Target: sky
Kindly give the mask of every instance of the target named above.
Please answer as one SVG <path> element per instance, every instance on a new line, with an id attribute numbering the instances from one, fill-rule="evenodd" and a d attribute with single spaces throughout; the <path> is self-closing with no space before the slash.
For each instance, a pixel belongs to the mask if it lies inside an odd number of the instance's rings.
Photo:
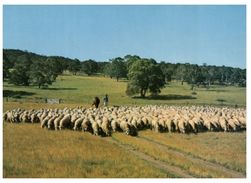
<path id="1" fill-rule="evenodd" d="M 8 49 L 19 49 L 49 56 L 62 56 L 82 60 L 93 59 L 97 61 L 105 61 L 117 57 L 123 57 L 128 54 L 135 55 L 146 58 L 153 58 L 159 62 L 164 61 L 174 63 L 181 63 L 202 64 L 222 66 L 222 65 L 234 67 L 246 68 L 246 5 L 191 5 L 187 6 L 183 5 L 71 5 L 3 5 L 3 48 Z"/>

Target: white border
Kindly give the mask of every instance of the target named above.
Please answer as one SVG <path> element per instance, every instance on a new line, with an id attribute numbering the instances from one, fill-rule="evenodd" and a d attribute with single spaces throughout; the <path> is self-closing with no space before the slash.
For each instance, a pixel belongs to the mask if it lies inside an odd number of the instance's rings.
<path id="1" fill-rule="evenodd" d="M 199 0 L 1 0 L 1 4 L 35 4 L 39 5 L 42 4 L 51 4 L 49 5 L 56 4 L 54 5 L 59 4 L 59 5 L 66 4 L 97 4 L 101 5 L 106 4 L 153 4 L 175 4 L 180 5 L 189 4 L 193 5 L 194 4 L 199 5 L 203 5 L 203 4 L 207 5 L 212 4 L 247 4 L 248 0 Z"/>
<path id="2" fill-rule="evenodd" d="M 156 4 L 179 5 L 221 5 L 225 4 L 232 5 L 246 5 L 247 19 L 246 17 L 247 23 L 246 37 L 247 49 L 246 48 L 247 55 L 246 59 L 247 69 L 247 123 L 251 120 L 249 102 L 250 101 L 248 93 L 250 93 L 250 73 L 248 72 L 250 67 L 249 59 L 250 57 L 248 50 L 250 49 L 250 38 L 249 34 L 251 30 L 250 27 L 250 15 L 251 17 L 250 8 L 250 4 L 248 0 L 228 0 L 230 1 L 222 0 L 208 0 L 204 1 L 200 0 L 177 0 L 173 1 L 167 0 L 121 0 L 118 1 L 114 0 L 85 0 L 83 1 L 77 0 L 30 0 L 1 0 L 0 14 L 1 16 L 0 25 L 1 23 L 0 36 L 1 43 L 0 58 L 2 62 L 3 36 L 3 9 L 3 5 L 18 5 L 22 4 L 43 5 L 81 5 L 79 4 L 88 5 L 97 5 L 122 4 L 120 5 L 129 4 L 136 5 L 147 4 L 152 5 Z M 1 182 L 32 182 L 36 181 L 41 182 L 45 181 L 48 182 L 66 182 L 70 181 L 77 182 L 112 182 L 120 182 L 122 183 L 130 181 L 145 182 L 143 183 L 159 181 L 160 182 L 181 182 L 185 181 L 192 182 L 220 182 L 227 182 L 225 183 L 234 182 L 250 182 L 250 166 L 248 162 L 251 162 L 249 154 L 250 152 L 250 134 L 249 124 L 247 124 L 247 152 L 246 151 L 247 158 L 247 179 L 3 179 L 3 136 L 2 131 L 3 129 L 3 125 L 0 125 L 0 129 L 1 133 L 0 140 L 1 155 L 2 159 L 0 162 L 0 166 L 2 167 L 2 172 L 0 170 Z M 0 116 L 2 120 L 3 103 L 2 105 L 2 91 L 0 97 L 1 104 L 0 109 Z M 2 90 L 2 65 L 0 69 L 1 75 L 1 92 Z"/>

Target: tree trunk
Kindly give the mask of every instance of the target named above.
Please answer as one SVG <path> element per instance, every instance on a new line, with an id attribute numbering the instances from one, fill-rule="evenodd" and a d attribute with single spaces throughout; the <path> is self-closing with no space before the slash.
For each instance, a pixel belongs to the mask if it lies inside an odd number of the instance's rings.
<path id="1" fill-rule="evenodd" d="M 221 84 L 223 84 L 223 77 L 224 77 L 222 72 L 221 77 Z"/>
<path id="2" fill-rule="evenodd" d="M 142 98 L 145 98 L 146 90 L 142 89 L 141 88 L 140 94 Z"/>
<path id="3" fill-rule="evenodd" d="M 147 90 L 145 88 L 144 93 L 144 98 L 146 94 L 146 92 Z"/>
<path id="4" fill-rule="evenodd" d="M 194 90 L 194 84 L 192 84 L 191 89 L 193 92 Z"/>
<path id="5" fill-rule="evenodd" d="M 140 96 L 143 97 L 143 89 L 141 89 L 140 92 Z"/>

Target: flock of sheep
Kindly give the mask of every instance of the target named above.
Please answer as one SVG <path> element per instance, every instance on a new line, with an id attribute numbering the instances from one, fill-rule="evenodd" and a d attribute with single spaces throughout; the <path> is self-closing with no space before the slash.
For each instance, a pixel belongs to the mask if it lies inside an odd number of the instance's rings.
<path id="1" fill-rule="evenodd" d="M 53 130 L 72 129 L 76 131 L 81 130 L 86 132 L 90 132 L 95 135 L 106 136 L 110 136 L 112 132 L 123 132 L 128 135 L 136 136 L 139 130 L 150 129 L 157 132 L 169 132 L 192 133 L 196 133 L 206 131 L 223 131 L 227 132 L 232 131 L 246 130 L 246 110 L 242 108 L 228 108 L 226 107 L 222 108 L 207 106 L 187 106 L 183 107 L 179 106 L 166 106 L 148 105 L 150 106 L 134 107 L 130 107 L 126 106 L 118 107 L 90 108 L 85 108 L 81 107 L 75 108 L 53 109 L 25 110 L 20 108 L 7 111 L 3 114 L 4 121 L 14 123 L 26 122 L 29 123 L 40 123 L 41 127 Z"/>

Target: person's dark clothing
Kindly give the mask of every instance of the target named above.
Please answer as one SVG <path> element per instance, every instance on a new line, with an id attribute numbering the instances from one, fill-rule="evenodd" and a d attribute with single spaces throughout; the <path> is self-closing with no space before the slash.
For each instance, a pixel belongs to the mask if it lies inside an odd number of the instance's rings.
<path id="1" fill-rule="evenodd" d="M 100 101 L 101 100 L 97 97 L 95 97 L 93 101 L 93 104 L 91 105 L 95 105 L 96 108 L 98 108 Z"/>
<path id="2" fill-rule="evenodd" d="M 105 106 L 109 105 L 108 104 L 108 96 L 107 93 L 103 99 L 104 105 Z"/>

